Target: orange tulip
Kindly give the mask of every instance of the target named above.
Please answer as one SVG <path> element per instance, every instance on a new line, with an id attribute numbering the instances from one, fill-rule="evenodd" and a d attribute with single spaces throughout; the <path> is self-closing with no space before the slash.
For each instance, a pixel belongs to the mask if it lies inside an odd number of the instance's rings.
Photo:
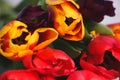
<path id="1" fill-rule="evenodd" d="M 116 38 L 118 38 L 120 41 L 120 23 L 115 23 L 113 24 L 109 24 L 108 27 L 110 27 L 112 30 Z"/>
<path id="2" fill-rule="evenodd" d="M 82 15 L 78 12 L 78 7 L 80 7 L 76 4 L 75 3 L 73 0 L 69 0 L 71 1 L 67 1 L 63 3 L 56 5 L 50 5 L 48 6 L 49 8 L 53 14 L 54 24 L 55 29 L 59 32 L 59 35 L 65 39 L 70 40 L 78 41 L 83 39 L 84 35 L 84 28 Z"/>
<path id="3" fill-rule="evenodd" d="M 27 30 L 27 27 L 29 27 L 25 24 L 19 21 L 15 20 L 11 22 L 4 26 L 0 31 L 1 35 L 0 33 L 0 53 L 4 56 L 10 59 L 15 60 L 19 60 L 23 58 L 24 56 L 28 55 L 33 54 L 33 51 L 36 50 L 43 48 L 47 46 L 56 39 L 57 39 L 57 35 L 58 35 L 57 31 L 51 28 L 40 28 L 36 30 L 32 33 Z"/>

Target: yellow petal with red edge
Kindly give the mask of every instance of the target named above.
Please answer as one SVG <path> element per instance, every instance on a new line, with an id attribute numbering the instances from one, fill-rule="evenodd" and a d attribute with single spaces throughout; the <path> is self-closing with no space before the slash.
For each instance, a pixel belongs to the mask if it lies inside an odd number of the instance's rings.
<path id="1" fill-rule="evenodd" d="M 71 2 L 68 1 L 61 4 L 52 6 L 49 6 L 50 9 L 53 14 L 54 18 L 54 25 L 55 29 L 59 32 L 60 36 L 64 38 L 64 39 L 78 41 L 83 39 L 85 33 L 84 28 L 82 15 L 80 14 L 77 7 L 75 7 L 75 5 Z"/>
<path id="2" fill-rule="evenodd" d="M 38 50 L 44 48 L 50 44 L 58 38 L 58 33 L 55 29 L 51 28 L 40 28 L 35 31 L 35 32 L 39 34 L 39 39 L 37 47 L 36 45 L 35 48 L 32 50 Z"/>
<path id="3" fill-rule="evenodd" d="M 5 25 L 0 31 L 0 39 L 2 37 L 7 33 L 9 33 L 9 36 L 12 37 L 18 35 L 22 34 L 21 33 L 21 31 L 17 33 L 16 32 L 15 28 L 16 29 L 20 30 L 22 28 L 26 28 L 27 26 L 27 25 L 19 21 L 15 20 L 13 21 L 12 21 Z M 22 30 L 26 32 L 28 30 L 24 29 Z M 11 30 L 11 28 L 12 28 L 12 29 Z"/>

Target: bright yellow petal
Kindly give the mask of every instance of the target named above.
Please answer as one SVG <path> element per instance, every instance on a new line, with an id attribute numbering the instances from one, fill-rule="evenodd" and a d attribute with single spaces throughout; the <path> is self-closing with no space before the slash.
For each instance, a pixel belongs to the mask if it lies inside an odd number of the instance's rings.
<path id="1" fill-rule="evenodd" d="M 46 4 L 51 5 L 55 5 L 63 3 L 67 1 L 70 1 L 68 0 L 45 0 Z"/>

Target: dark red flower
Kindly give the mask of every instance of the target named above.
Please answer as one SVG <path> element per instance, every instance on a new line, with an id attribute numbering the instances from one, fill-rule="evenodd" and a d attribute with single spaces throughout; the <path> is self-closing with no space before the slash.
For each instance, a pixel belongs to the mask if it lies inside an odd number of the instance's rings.
<path id="1" fill-rule="evenodd" d="M 44 10 L 40 7 L 42 6 L 29 5 L 27 6 L 21 10 L 17 16 L 17 18 L 16 19 L 21 21 L 25 23 L 30 27 L 27 27 L 31 30 L 33 30 L 39 27 L 49 27 L 51 24 L 52 19 L 51 21 L 52 17 L 51 19 L 51 14 L 48 10 Z"/>
<path id="2" fill-rule="evenodd" d="M 68 75 L 75 70 L 75 65 L 72 59 L 64 52 L 60 50 L 48 48 L 44 49 L 42 49 L 38 51 L 35 55 L 31 56 L 26 56 L 23 60 L 24 65 L 28 68 L 34 70 L 35 70 L 42 74 L 46 75 L 46 74 L 54 76 L 61 76 Z"/>
<path id="3" fill-rule="evenodd" d="M 105 78 L 94 73 L 88 70 L 79 70 L 81 71 L 76 71 L 71 74 L 67 79 L 68 80 L 109 80 Z"/>
<path id="4" fill-rule="evenodd" d="M 100 36 L 96 38 L 91 41 L 88 46 L 88 52 L 83 53 L 82 58 L 80 60 L 80 64 L 83 69 L 86 69 L 91 71 L 97 74 L 104 76 L 104 77 L 109 79 L 110 80 L 120 76 L 120 41 L 115 38 L 116 37 L 110 36 Z"/>
<path id="5" fill-rule="evenodd" d="M 105 15 L 112 16 L 116 15 L 115 14 L 114 10 L 116 9 L 113 7 L 113 2 L 112 1 L 104 0 L 77 0 L 77 2 L 80 6 L 80 11 L 85 19 L 88 19 L 93 20 L 99 22 L 103 20 Z"/>
<path id="6" fill-rule="evenodd" d="M 1 80 L 43 80 L 41 79 L 40 79 L 39 75 L 35 72 L 34 71 L 22 70 L 11 70 L 7 71 L 1 74 L 0 79 Z"/>

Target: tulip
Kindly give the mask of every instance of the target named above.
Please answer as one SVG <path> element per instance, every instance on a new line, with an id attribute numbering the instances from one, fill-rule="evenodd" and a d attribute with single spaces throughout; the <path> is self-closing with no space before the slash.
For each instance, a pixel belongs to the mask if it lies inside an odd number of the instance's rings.
<path id="1" fill-rule="evenodd" d="M 70 75 L 67 79 L 68 80 L 109 80 L 105 78 L 94 73 L 88 70 L 78 70 L 80 71 L 76 71 L 71 74 Z"/>
<path id="2" fill-rule="evenodd" d="M 25 23 L 29 26 L 28 29 L 32 31 L 40 27 L 47 27 L 52 26 L 52 21 L 51 23 L 52 19 L 51 14 L 48 10 L 44 10 L 40 7 L 42 6 L 29 5 L 27 6 L 26 6 L 21 10 L 17 16 L 17 18 L 16 19 Z"/>
<path id="3" fill-rule="evenodd" d="M 79 6 L 72 0 L 68 1 L 66 1 L 60 4 L 56 5 L 48 5 L 48 9 L 50 10 L 53 15 L 53 21 L 54 27 L 58 32 L 61 37 L 67 40 L 69 40 L 78 41 L 83 39 L 85 31 L 84 30 L 83 19 L 81 13 L 79 13 L 78 8 Z"/>
<path id="4" fill-rule="evenodd" d="M 111 55 L 119 61 L 120 61 L 120 49 L 119 51 L 120 47 L 120 41 L 115 38 L 116 37 L 110 36 L 100 36 L 96 38 L 89 43 L 88 48 L 89 53 L 90 53 L 88 57 L 88 61 L 94 64 L 100 64 L 104 61 L 104 57 L 106 53 L 106 51 L 110 52 Z"/>
<path id="5" fill-rule="evenodd" d="M 11 70 L 7 71 L 1 74 L 0 79 L 1 80 L 43 80 L 41 79 L 40 79 L 39 75 L 35 72 L 34 71 L 22 70 Z M 49 79 L 48 78 L 48 80 L 49 80 Z"/>
<path id="6" fill-rule="evenodd" d="M 13 21 L 12 21 L 3 27 L 0 32 L 1 33 L 0 38 L 0 54 L 8 58 L 8 59 L 15 60 L 21 60 L 24 56 L 33 54 L 33 51 L 35 51 L 43 48 L 47 46 L 55 40 L 56 40 L 58 35 L 57 31 L 52 28 L 40 28 L 36 29 L 32 34 L 29 30 L 28 32 L 27 27 L 29 27 L 25 24 L 19 21 L 15 20 Z"/>
<path id="7" fill-rule="evenodd" d="M 108 0 L 77 0 L 77 2 L 81 8 L 79 10 L 82 14 L 85 19 L 88 20 L 92 20 L 97 22 L 101 22 L 104 18 L 105 15 L 111 16 L 115 16 L 115 11 L 114 13 L 115 8 L 113 6 L 113 2 Z"/>
<path id="8" fill-rule="evenodd" d="M 64 52 L 60 50 L 48 48 L 44 48 L 46 49 L 42 49 L 35 53 L 37 54 L 29 56 L 24 57 L 23 62 L 24 66 L 29 69 L 38 71 L 40 74 L 47 75 L 51 75 L 56 77 L 61 76 L 69 75 L 71 73 L 75 70 L 75 65 L 72 59 Z"/>
<path id="9" fill-rule="evenodd" d="M 113 32 L 116 38 L 120 40 L 120 23 L 115 23 L 113 24 L 109 24 L 107 25 Z"/>
<path id="10" fill-rule="evenodd" d="M 101 75 L 108 79 L 109 80 L 115 79 L 116 78 L 120 76 L 119 73 L 120 75 L 120 67 L 119 69 L 120 65 L 120 41 L 118 40 L 113 36 L 100 36 L 96 38 L 91 41 L 88 45 L 88 52 L 83 53 L 82 58 L 80 58 L 80 64 L 83 69 L 86 69 L 91 71 L 99 75 Z"/>

